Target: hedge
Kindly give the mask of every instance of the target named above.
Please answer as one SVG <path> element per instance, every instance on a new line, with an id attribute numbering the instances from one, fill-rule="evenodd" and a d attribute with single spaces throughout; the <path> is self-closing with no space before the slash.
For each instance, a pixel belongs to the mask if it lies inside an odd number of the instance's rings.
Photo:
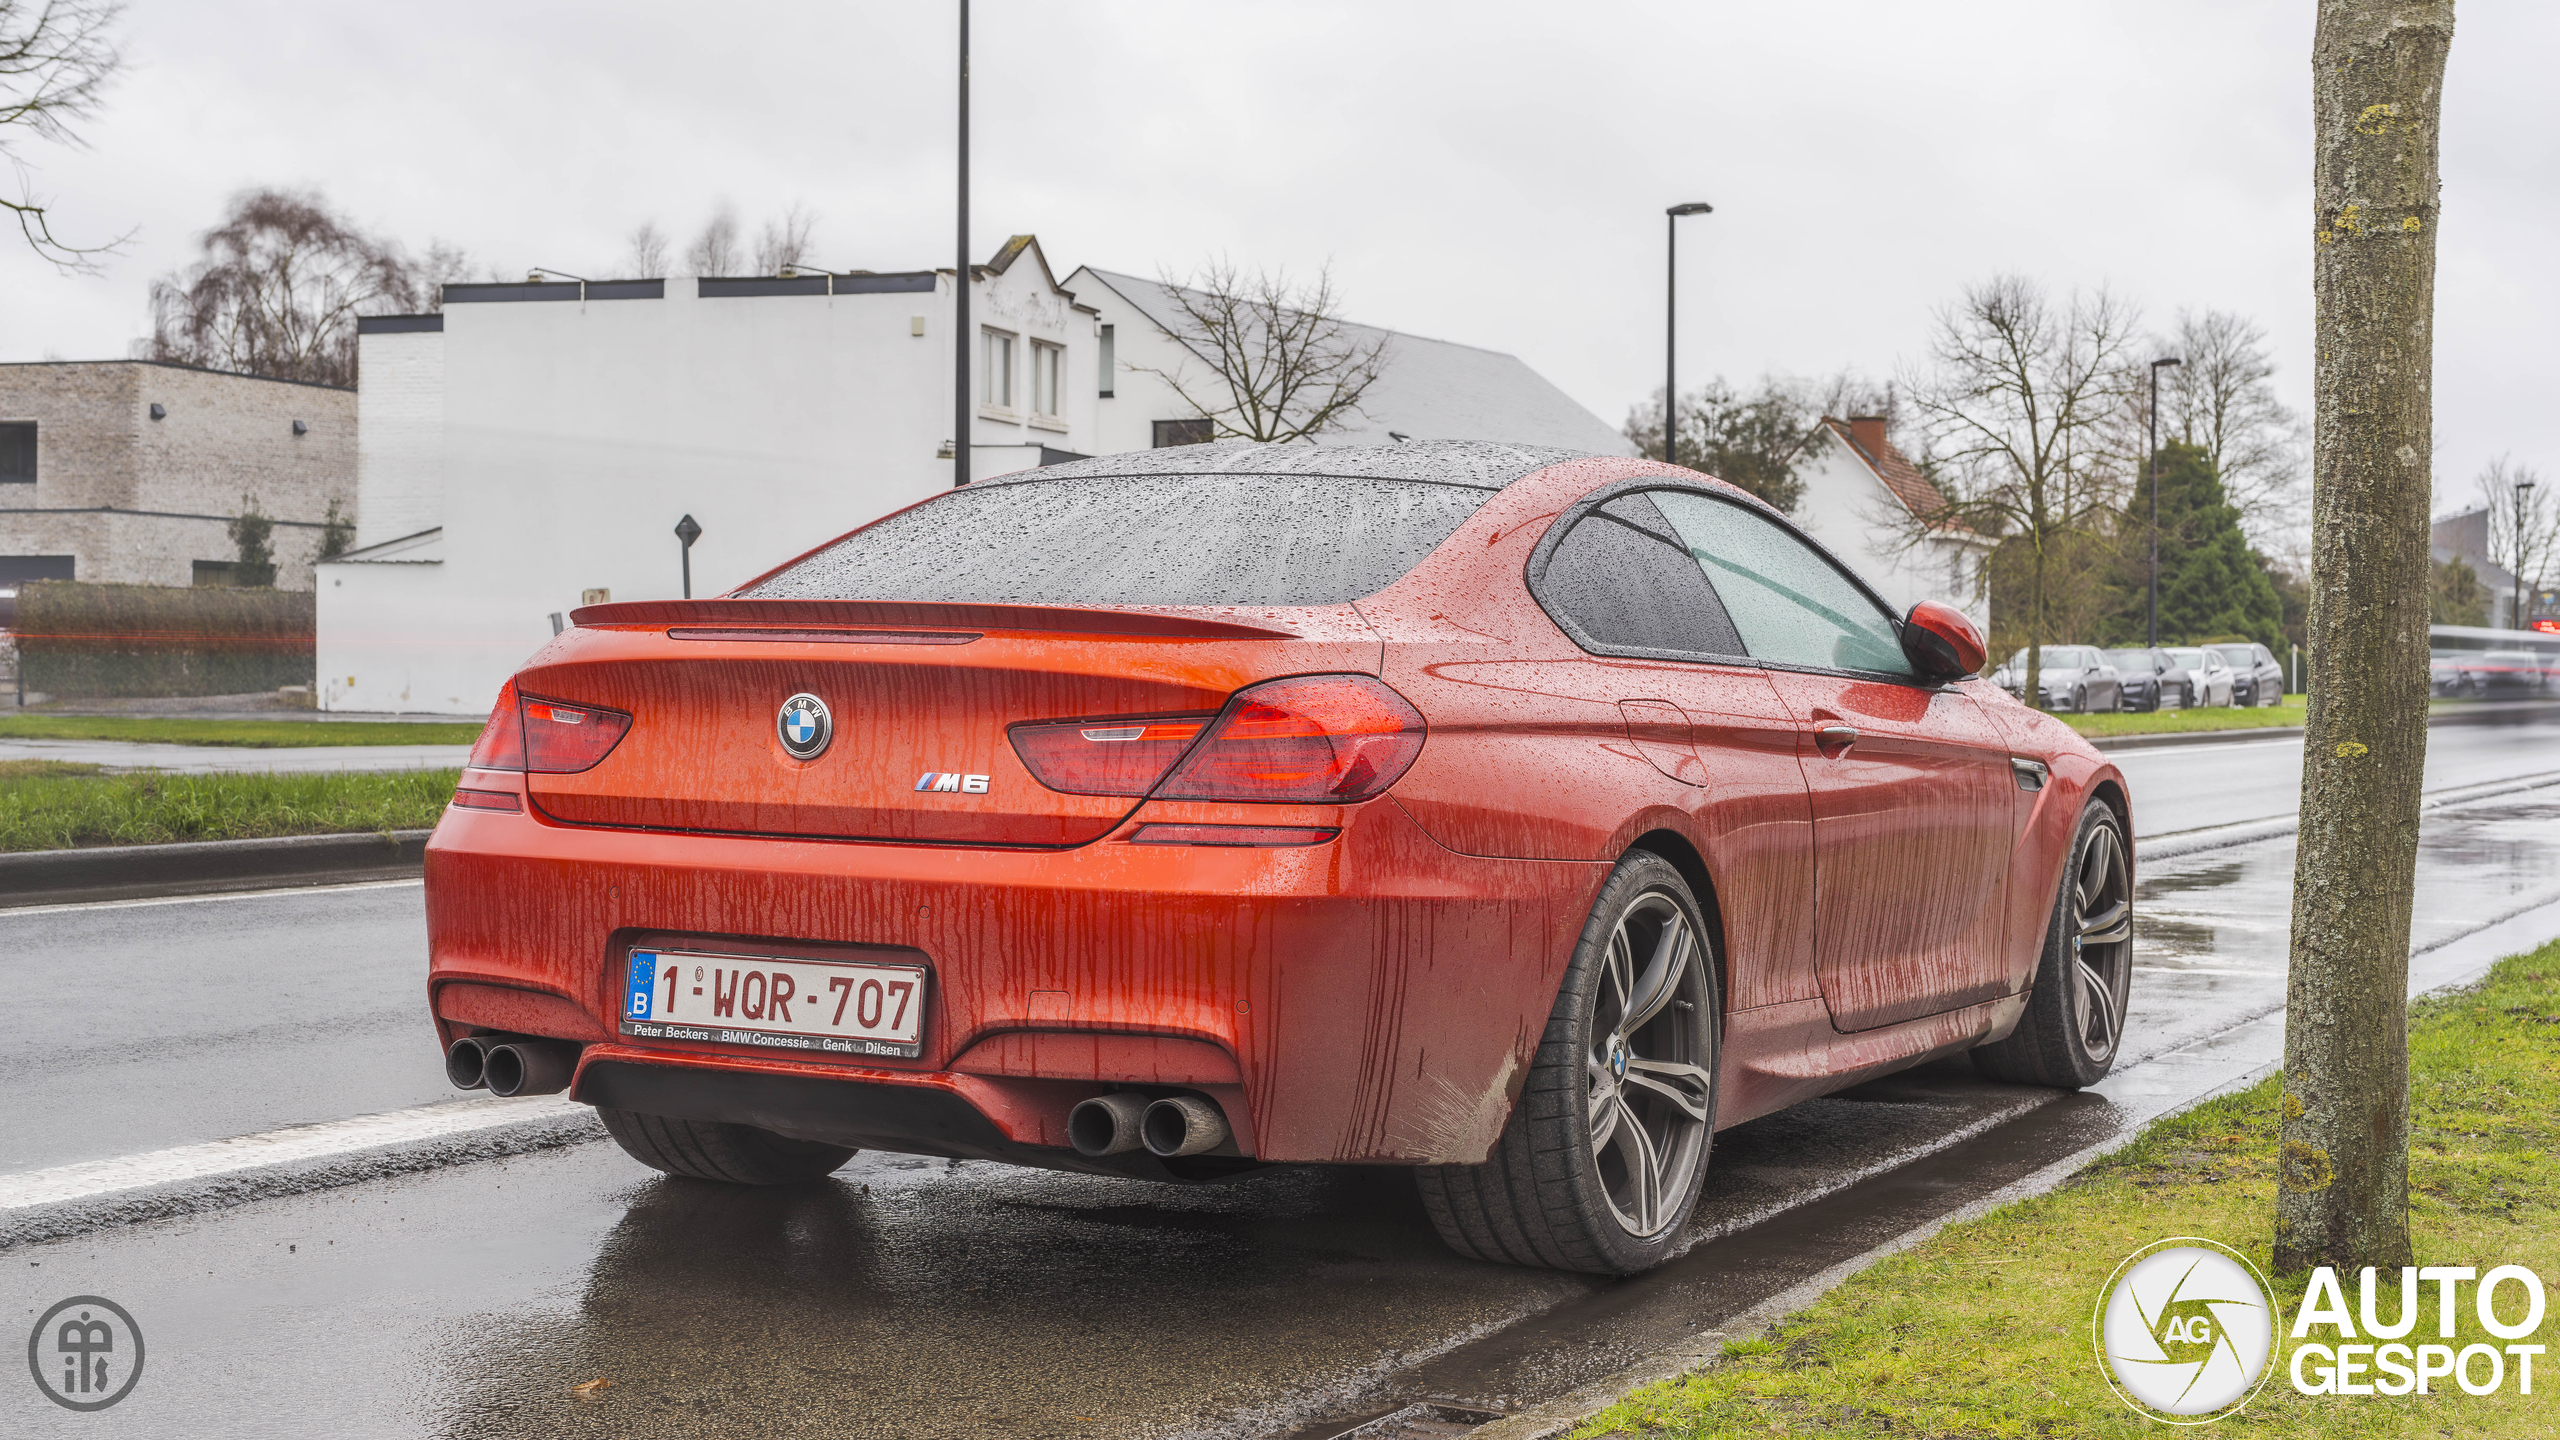
<path id="1" fill-rule="evenodd" d="M 225 587 L 166 587 L 35 580 L 19 587 L 15 631 L 24 689 L 61 697 L 197 696 L 249 693 L 314 682 L 316 674 L 316 595 L 311 592 Z"/>

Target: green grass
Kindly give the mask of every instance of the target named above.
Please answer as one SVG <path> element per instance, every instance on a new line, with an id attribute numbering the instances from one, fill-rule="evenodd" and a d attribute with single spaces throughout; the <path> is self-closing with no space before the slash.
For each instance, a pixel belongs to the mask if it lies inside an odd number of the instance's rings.
<path id="1" fill-rule="evenodd" d="M 2305 697 L 2291 694 L 2274 707 L 2220 707 L 2134 713 L 2069 714 L 2058 716 L 2084 736 L 2096 737 L 2303 726 L 2306 720 Z"/>
<path id="2" fill-rule="evenodd" d="M 0 717 L 0 739 L 94 740 L 262 748 L 373 745 L 471 744 L 481 729 L 480 722 L 420 722 L 192 719 L 139 716 L 82 716 L 33 714 Z"/>
<path id="3" fill-rule="evenodd" d="M 454 769 L 405 772 L 338 772 L 198 775 L 151 772 L 110 775 L 56 761 L 0 762 L 0 852 L 216 840 L 319 833 L 359 833 L 432 827 L 452 793 L 460 772 Z"/>
<path id="4" fill-rule="evenodd" d="M 2091 1319 L 2102 1286 L 2125 1255 L 2173 1235 L 2213 1237 L 2269 1265 L 2280 1077 L 2164 1122 L 2054 1193 L 2006 1207 L 1869 1268 L 1765 1336 L 1729 1344 L 1721 1364 L 1635 1392 L 1572 1433 L 1688 1440 L 1811 1433 L 1842 1437 L 2134 1437 L 2177 1433 L 2137 1416 L 2109 1391 L 2091 1349 Z M 2525 1265 L 2547 1279 L 2560 1271 L 2560 942 L 2501 963 L 2482 987 L 2412 1009 L 2411 1224 L 2418 1265 Z M 2533 1397 L 2519 1396 L 2512 1368 L 2500 1393 L 2474 1398 L 2441 1381 L 2434 1396 L 2301 1396 L 2278 1369 L 2247 1407 L 2209 1427 L 2213 1435 L 2371 1437 L 2560 1435 L 2560 1371 L 2538 1363 Z M 2460 1296 L 2461 1345 L 2483 1341 L 2468 1288 Z M 2302 1277 L 2274 1280 L 2287 1314 L 2302 1294 Z"/>

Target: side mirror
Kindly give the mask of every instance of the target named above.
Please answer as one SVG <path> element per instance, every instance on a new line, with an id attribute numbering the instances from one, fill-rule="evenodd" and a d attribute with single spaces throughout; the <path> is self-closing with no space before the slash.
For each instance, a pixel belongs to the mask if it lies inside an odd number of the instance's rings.
<path id="1" fill-rule="evenodd" d="M 1901 635 L 1904 652 L 1923 678 L 1934 683 L 1956 680 L 1977 673 L 1987 661 L 1987 648 L 1981 632 L 1963 612 L 1941 602 L 1923 601 L 1913 606 L 1905 620 Z"/>

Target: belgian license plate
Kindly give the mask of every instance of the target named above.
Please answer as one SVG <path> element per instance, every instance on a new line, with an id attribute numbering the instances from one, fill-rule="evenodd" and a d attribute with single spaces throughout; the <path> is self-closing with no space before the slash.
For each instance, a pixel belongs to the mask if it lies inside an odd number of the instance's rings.
<path id="1" fill-rule="evenodd" d="M 619 1033 L 641 1039 L 713 1042 L 837 1055 L 919 1057 L 927 974 L 925 967 L 658 950 L 636 950 L 630 953 Z"/>

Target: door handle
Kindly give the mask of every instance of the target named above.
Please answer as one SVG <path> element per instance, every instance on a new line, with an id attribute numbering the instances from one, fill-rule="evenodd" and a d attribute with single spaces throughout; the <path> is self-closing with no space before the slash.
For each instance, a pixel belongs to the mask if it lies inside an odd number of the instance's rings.
<path id="1" fill-rule="evenodd" d="M 1815 732 L 1816 748 L 1827 758 L 1837 758 L 1846 754 L 1859 738 L 1859 733 L 1855 727 L 1840 722 L 1819 726 Z"/>

